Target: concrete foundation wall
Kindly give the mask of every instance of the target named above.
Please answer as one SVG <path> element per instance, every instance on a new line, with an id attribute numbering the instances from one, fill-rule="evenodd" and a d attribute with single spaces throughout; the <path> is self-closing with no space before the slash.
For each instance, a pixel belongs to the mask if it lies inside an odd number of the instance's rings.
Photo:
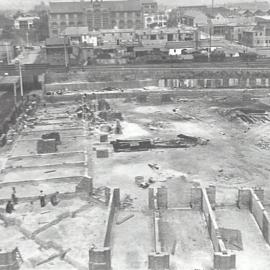
<path id="1" fill-rule="evenodd" d="M 220 251 L 220 248 L 218 234 L 219 236 L 218 226 L 216 222 L 215 216 L 213 211 L 209 200 L 208 197 L 206 189 L 203 188 L 202 191 L 202 210 L 206 220 L 210 237 L 213 245 L 214 250 L 218 252 Z"/>
<path id="2" fill-rule="evenodd" d="M 235 254 L 228 251 L 225 253 L 219 252 L 215 252 L 214 257 L 214 269 L 217 270 L 226 270 L 235 269 L 236 261 L 236 256 Z"/>
<path id="3" fill-rule="evenodd" d="M 238 192 L 238 197 L 237 206 L 241 209 L 243 208 L 250 209 L 250 205 L 251 191 L 250 189 L 239 189 Z"/>
<path id="4" fill-rule="evenodd" d="M 270 245 L 270 218 L 267 212 L 265 211 L 263 215 L 263 228 L 262 232 L 265 239 L 268 244 Z"/>
<path id="5" fill-rule="evenodd" d="M 108 212 L 106 224 L 106 229 L 104 241 L 104 247 L 110 247 L 111 233 L 113 223 L 114 219 L 115 210 L 120 207 L 120 190 L 117 188 L 116 188 L 111 191 L 111 195 L 108 208 Z"/>
<path id="6" fill-rule="evenodd" d="M 153 270 L 165 270 L 170 269 L 170 257 L 168 253 L 150 253 L 148 256 L 148 269 Z"/>
<path id="7" fill-rule="evenodd" d="M 110 248 L 105 248 L 107 247 L 99 249 L 95 248 L 89 250 L 89 270 L 110 270 L 111 268 L 111 252 Z"/>
<path id="8" fill-rule="evenodd" d="M 250 211 L 253 215 L 267 243 L 270 244 L 270 218 L 262 203 L 262 201 L 260 201 L 264 199 L 264 190 L 260 188 L 257 188 L 253 189 L 243 189 L 239 190 L 238 195 L 238 204 L 239 208 L 249 208 Z"/>
<path id="9" fill-rule="evenodd" d="M 39 139 L 37 142 L 37 152 L 38 154 L 53 153 L 57 152 L 57 144 L 55 139 Z"/>
<path id="10" fill-rule="evenodd" d="M 197 210 L 201 210 L 202 208 L 202 189 L 199 187 L 192 187 L 191 192 L 191 200 L 190 204 L 191 208 Z"/>
<path id="11" fill-rule="evenodd" d="M 235 269 L 236 267 L 236 255 L 233 253 L 227 250 L 223 241 L 220 234 L 218 225 L 216 221 L 216 218 L 209 199 L 208 197 L 208 193 L 209 193 L 212 200 L 215 193 L 215 187 L 211 185 L 209 189 L 202 188 L 202 210 L 204 214 L 207 223 L 209 234 L 210 237 L 212 242 L 215 253 L 214 254 L 214 269 L 217 270 L 224 270 Z"/>
<path id="12" fill-rule="evenodd" d="M 257 222 L 261 230 L 263 229 L 263 217 L 265 209 L 264 208 L 262 204 L 253 190 L 251 190 L 251 197 L 250 206 L 250 210 Z"/>
<path id="13" fill-rule="evenodd" d="M 149 209 L 153 209 L 151 210 L 158 209 L 167 209 L 168 207 L 168 191 L 166 187 L 162 187 L 158 188 L 149 188 L 148 195 L 148 203 Z"/>
<path id="14" fill-rule="evenodd" d="M 93 191 L 93 180 L 92 178 L 88 178 L 86 177 L 82 179 L 76 187 L 76 192 L 85 192 L 90 195 L 92 195 Z"/>

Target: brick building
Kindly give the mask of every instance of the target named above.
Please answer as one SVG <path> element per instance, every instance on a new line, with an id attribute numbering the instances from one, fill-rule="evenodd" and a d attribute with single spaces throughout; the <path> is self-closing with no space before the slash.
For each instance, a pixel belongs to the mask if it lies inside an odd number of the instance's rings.
<path id="1" fill-rule="evenodd" d="M 124 29 L 139 29 L 143 27 L 143 6 L 141 0 L 112 1 L 94 1 L 66 2 L 50 2 L 49 21 L 50 36 L 57 36 L 67 27 L 79 27 L 84 26 L 89 28 L 89 30 L 111 29 L 115 28 Z"/>

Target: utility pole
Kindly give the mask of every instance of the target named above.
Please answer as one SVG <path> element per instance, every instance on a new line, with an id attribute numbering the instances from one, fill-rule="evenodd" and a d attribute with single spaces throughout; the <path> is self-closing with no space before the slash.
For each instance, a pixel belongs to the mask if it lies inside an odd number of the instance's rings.
<path id="1" fill-rule="evenodd" d="M 23 99 L 24 93 L 23 85 L 22 72 L 21 64 L 19 61 L 19 70 L 20 82 L 20 86 L 21 96 Z"/>
<path id="2" fill-rule="evenodd" d="M 7 62 L 9 65 L 10 61 L 10 57 L 9 52 L 8 43 L 7 42 L 5 43 L 7 58 Z"/>
<path id="3" fill-rule="evenodd" d="M 211 18 L 209 22 L 210 22 L 209 25 L 209 37 L 210 35 L 209 44 L 210 50 L 209 55 L 210 55 L 212 48 L 212 29 L 213 31 L 212 27 L 213 29 L 212 24 L 213 14 L 214 4 L 214 0 L 212 0 L 211 11 Z"/>
<path id="4" fill-rule="evenodd" d="M 66 39 L 66 35 L 64 35 L 64 52 L 65 66 L 67 72 L 68 68 L 68 63 L 67 54 L 66 41 L 65 43 Z"/>

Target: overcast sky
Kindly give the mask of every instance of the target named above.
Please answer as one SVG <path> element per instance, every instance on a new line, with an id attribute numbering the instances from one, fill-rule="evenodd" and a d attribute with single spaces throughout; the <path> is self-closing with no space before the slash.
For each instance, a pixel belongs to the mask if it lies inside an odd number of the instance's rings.
<path id="1" fill-rule="evenodd" d="M 37 4 L 43 0 L 0 0 L 0 8 L 3 9 L 30 9 L 33 5 Z M 158 0 L 158 2 L 163 4 L 166 5 L 173 5 L 177 6 L 182 5 L 196 5 L 207 4 L 211 4 L 211 0 Z M 228 1 L 224 0 L 214 0 L 215 4 L 217 4 L 221 5 L 225 3 L 232 2 L 250 2 L 252 1 L 246 0 L 232 0 Z M 50 1 L 48 0 L 44 0 L 44 2 L 48 3 Z M 58 1 L 62 1 L 62 0 L 56 0 Z M 68 0 L 64 0 L 63 1 L 67 1 Z"/>

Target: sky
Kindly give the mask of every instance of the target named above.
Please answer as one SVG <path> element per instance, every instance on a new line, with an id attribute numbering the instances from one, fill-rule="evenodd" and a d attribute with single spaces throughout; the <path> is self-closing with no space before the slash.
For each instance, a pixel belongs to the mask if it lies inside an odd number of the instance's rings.
<path id="1" fill-rule="evenodd" d="M 36 4 L 37 4 L 43 0 L 0 0 L 0 9 L 29 9 Z M 158 2 L 167 6 L 176 5 L 174 6 L 185 5 L 192 5 L 211 4 L 211 0 L 157 0 Z M 247 1 L 251 2 L 252 0 L 251 1 L 247 0 L 232 0 L 228 1 L 224 0 L 214 0 L 214 3 L 217 4 L 221 5 L 225 3 L 232 2 L 247 2 Z M 48 3 L 50 1 L 48 0 L 44 0 L 44 2 Z M 62 0 L 58 0 L 56 1 L 60 1 Z"/>

